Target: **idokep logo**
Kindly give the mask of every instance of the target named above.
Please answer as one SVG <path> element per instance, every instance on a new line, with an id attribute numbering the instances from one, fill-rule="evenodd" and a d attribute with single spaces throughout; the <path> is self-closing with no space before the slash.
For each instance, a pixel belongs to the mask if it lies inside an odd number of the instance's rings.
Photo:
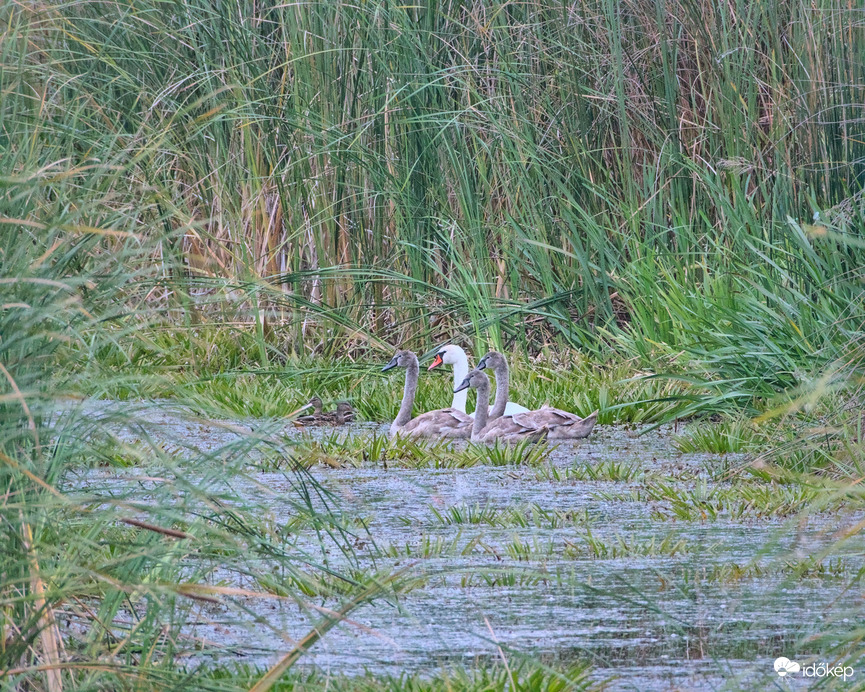
<path id="1" fill-rule="evenodd" d="M 801 672 L 804 677 L 814 678 L 817 677 L 840 677 L 846 680 L 854 675 L 855 671 L 851 666 L 832 666 L 824 662 L 807 665 L 803 668 L 799 663 L 782 656 L 777 658 L 774 662 L 774 669 L 780 677 L 792 676 L 793 674 Z"/>
<path id="2" fill-rule="evenodd" d="M 800 672 L 800 664 L 787 658 L 782 656 L 777 658 L 774 663 L 774 668 L 779 676 L 784 677 L 790 674 Z"/>

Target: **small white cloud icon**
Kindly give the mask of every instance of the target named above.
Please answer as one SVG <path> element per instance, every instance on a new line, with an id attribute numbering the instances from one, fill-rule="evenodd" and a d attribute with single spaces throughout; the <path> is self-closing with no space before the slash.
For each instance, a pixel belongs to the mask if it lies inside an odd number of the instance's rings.
<path id="1" fill-rule="evenodd" d="M 786 676 L 788 674 L 800 672 L 800 664 L 785 657 L 778 657 L 774 663 L 774 668 L 778 675 L 782 677 Z"/>

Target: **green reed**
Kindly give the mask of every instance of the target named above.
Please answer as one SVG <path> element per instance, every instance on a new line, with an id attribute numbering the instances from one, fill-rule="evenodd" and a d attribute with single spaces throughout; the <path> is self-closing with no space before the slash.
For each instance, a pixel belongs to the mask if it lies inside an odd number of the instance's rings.
<path id="1" fill-rule="evenodd" d="M 4 128 L 40 132 L 60 156 L 109 159 L 127 146 L 136 147 L 134 170 L 156 208 L 140 231 L 158 237 L 169 228 L 184 231 L 162 248 L 187 264 L 169 278 L 186 320 L 243 319 L 258 337 L 254 358 L 269 363 L 268 331 L 278 325 L 284 353 L 316 351 L 329 358 L 361 343 L 383 351 L 386 343 L 430 344 L 456 338 L 480 350 L 514 341 L 534 349 L 555 341 L 599 353 L 609 344 L 649 359 L 659 350 L 685 353 L 701 362 L 702 377 L 737 381 L 740 401 L 800 382 L 802 369 L 825 360 L 855 322 L 858 288 L 851 277 L 862 249 L 825 239 L 826 228 L 855 235 L 863 220 L 858 184 L 863 146 L 854 112 L 865 78 L 862 31 L 836 3 L 805 4 L 796 0 L 755 7 L 718 6 L 698 0 L 659 1 L 646 5 L 587 2 L 569 7 L 541 1 L 516 4 L 436 2 L 414 6 L 192 2 L 168 6 L 155 0 L 130 9 L 124 3 L 44 3 L 7 10 L 16 28 L 3 43 L 6 59 L 16 58 Z M 39 100 L 47 105 L 27 122 Z"/>

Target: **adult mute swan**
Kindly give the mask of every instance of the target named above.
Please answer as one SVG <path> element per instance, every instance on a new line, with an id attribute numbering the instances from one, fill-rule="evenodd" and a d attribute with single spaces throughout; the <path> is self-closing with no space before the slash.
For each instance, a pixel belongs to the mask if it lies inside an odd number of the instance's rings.
<path id="1" fill-rule="evenodd" d="M 411 417 L 419 375 L 419 363 L 415 354 L 407 350 L 398 350 L 392 359 L 381 371 L 385 372 L 396 367 L 402 367 L 406 369 L 403 399 L 397 416 L 390 428 L 390 436 L 401 435 L 423 437 L 467 439 L 471 434 L 472 419 L 463 412 L 453 408 L 435 410 L 421 414 L 414 418 Z"/>
<path id="2" fill-rule="evenodd" d="M 589 436 L 597 421 L 598 409 L 584 419 L 569 412 L 545 405 L 539 409 L 514 415 L 515 421 L 527 427 L 547 427 L 549 431 L 547 440 L 581 439 Z M 488 367 L 495 373 L 497 388 L 501 388 L 501 382 L 507 383 L 509 377 L 506 359 L 499 352 L 491 351 L 484 356 L 479 363 L 477 369 L 482 370 Z M 495 405 L 491 417 L 496 413 Z M 499 403 L 497 395 L 497 407 Z"/>
<path id="3" fill-rule="evenodd" d="M 548 429 L 542 426 L 538 427 L 524 425 L 518 421 L 516 416 L 504 415 L 488 421 L 489 392 L 490 386 L 488 377 L 480 369 L 474 369 L 455 390 L 457 392 L 464 391 L 471 387 L 476 389 L 478 406 L 472 427 L 470 440 L 474 443 L 492 442 L 499 440 L 506 442 L 521 442 L 525 440 L 538 441 L 544 439 L 548 433 Z"/>
<path id="4" fill-rule="evenodd" d="M 462 348 L 453 344 L 442 347 L 438 352 L 428 370 L 431 370 L 443 364 L 453 365 L 454 388 L 455 391 L 451 407 L 465 413 L 468 393 L 467 389 L 456 391 L 468 374 L 469 368 L 467 355 Z M 501 381 L 497 376 L 496 405 L 501 400 L 505 400 L 504 415 L 511 415 L 531 410 L 514 402 L 508 401 L 508 382 L 504 381 L 504 389 Z M 499 416 L 492 414 L 496 404 L 490 409 L 490 417 L 494 418 Z M 475 413 L 467 414 L 474 419 Z"/>

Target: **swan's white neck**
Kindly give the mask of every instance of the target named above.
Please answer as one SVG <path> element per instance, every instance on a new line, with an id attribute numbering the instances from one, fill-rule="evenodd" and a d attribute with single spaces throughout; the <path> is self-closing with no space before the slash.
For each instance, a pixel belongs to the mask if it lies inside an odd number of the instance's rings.
<path id="1" fill-rule="evenodd" d="M 467 358 L 464 351 L 461 356 L 453 365 L 453 371 L 454 375 L 453 379 L 454 385 L 454 389 L 461 384 L 468 374 L 469 371 Z M 452 407 L 466 414 L 467 397 L 468 390 L 465 389 L 453 395 Z"/>

